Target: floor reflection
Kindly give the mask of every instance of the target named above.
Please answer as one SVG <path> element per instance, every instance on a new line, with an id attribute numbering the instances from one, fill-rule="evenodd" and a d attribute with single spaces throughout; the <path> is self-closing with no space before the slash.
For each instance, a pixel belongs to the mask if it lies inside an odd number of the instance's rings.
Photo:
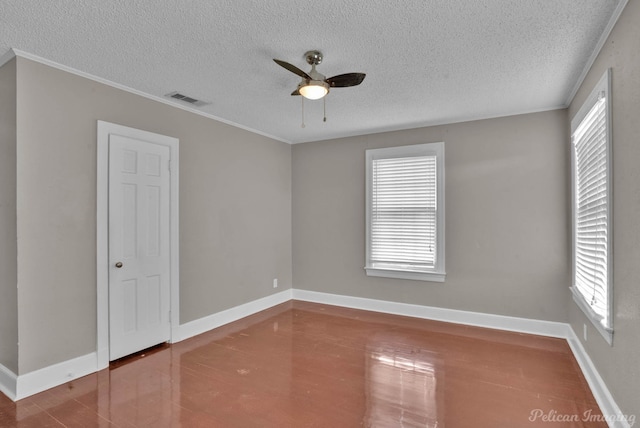
<path id="1" fill-rule="evenodd" d="M 438 408 L 443 406 L 444 395 L 437 392 L 442 389 L 437 370 L 437 355 L 422 348 L 416 343 L 407 343 L 407 338 L 397 335 L 377 335 L 366 346 L 366 371 L 367 407 L 364 425 L 371 427 L 422 427 L 429 428 L 442 427 L 438 423 Z"/>

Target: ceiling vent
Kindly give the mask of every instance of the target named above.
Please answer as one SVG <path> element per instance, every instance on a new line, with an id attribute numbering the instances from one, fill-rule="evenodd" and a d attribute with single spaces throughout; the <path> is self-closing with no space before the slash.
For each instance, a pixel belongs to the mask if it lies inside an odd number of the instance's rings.
<path id="1" fill-rule="evenodd" d="M 165 96 L 185 102 L 194 106 L 200 107 L 206 105 L 210 104 L 210 102 L 202 101 L 175 91 L 167 94 Z"/>

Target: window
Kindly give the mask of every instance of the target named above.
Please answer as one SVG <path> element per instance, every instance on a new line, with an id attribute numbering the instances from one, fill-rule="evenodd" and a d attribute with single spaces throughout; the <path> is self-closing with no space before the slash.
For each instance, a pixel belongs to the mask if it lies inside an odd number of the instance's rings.
<path id="1" fill-rule="evenodd" d="M 365 267 L 367 275 L 407 279 L 443 282 L 445 277 L 444 248 L 444 143 L 432 143 L 407 146 L 366 150 L 367 187 L 366 191 L 367 223 L 367 242 Z"/>
<path id="2" fill-rule="evenodd" d="M 573 212 L 573 285 L 571 289 L 574 300 L 610 344 L 612 343 L 612 285 L 611 252 L 612 224 L 611 148 L 610 71 L 607 71 L 571 123 L 572 150 Z"/>

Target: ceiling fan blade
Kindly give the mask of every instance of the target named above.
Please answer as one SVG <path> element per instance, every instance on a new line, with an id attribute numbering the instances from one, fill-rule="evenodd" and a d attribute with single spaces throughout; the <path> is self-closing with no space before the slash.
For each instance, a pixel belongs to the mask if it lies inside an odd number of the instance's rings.
<path id="1" fill-rule="evenodd" d="M 311 77 L 306 73 L 300 69 L 293 65 L 284 61 L 276 59 L 273 59 L 277 64 L 286 69 L 303 78 L 311 80 Z"/>
<path id="2" fill-rule="evenodd" d="M 364 79 L 366 75 L 365 73 L 347 73 L 327 78 L 326 81 L 331 87 L 347 87 L 359 85 Z"/>
<path id="3" fill-rule="evenodd" d="M 299 88 L 295 90 L 291 93 L 291 96 L 296 96 L 301 95 L 299 91 Z"/>

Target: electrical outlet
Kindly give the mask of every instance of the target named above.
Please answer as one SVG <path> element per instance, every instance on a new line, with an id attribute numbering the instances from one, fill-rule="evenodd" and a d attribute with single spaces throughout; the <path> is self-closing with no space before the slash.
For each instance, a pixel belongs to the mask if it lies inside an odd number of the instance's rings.
<path id="1" fill-rule="evenodd" d="M 585 324 L 583 324 L 583 337 L 585 342 L 586 342 L 588 337 L 587 332 L 587 325 Z"/>
<path id="2" fill-rule="evenodd" d="M 278 286 L 278 279 L 276 278 L 274 279 L 273 280 L 273 288 L 277 288 Z"/>

